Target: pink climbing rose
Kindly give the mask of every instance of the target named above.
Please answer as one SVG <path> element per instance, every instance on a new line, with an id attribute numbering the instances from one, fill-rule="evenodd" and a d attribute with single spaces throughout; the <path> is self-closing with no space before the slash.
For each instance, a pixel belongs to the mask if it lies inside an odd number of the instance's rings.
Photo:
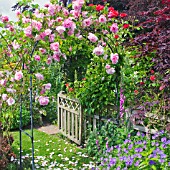
<path id="1" fill-rule="evenodd" d="M 92 33 L 89 33 L 88 38 L 91 42 L 95 43 L 98 39 L 97 36 Z"/>
<path id="2" fill-rule="evenodd" d="M 59 34 L 61 34 L 66 30 L 64 26 L 57 26 L 56 29 Z"/>
<path id="3" fill-rule="evenodd" d="M 48 83 L 44 85 L 45 89 L 46 90 L 50 90 L 51 88 L 51 83 Z"/>
<path id="4" fill-rule="evenodd" d="M 38 100 L 40 105 L 41 105 L 43 106 L 48 105 L 49 101 L 49 97 L 44 96 L 40 96 Z"/>
<path id="5" fill-rule="evenodd" d="M 98 56 L 105 54 L 104 53 L 104 48 L 101 46 L 97 46 L 99 47 L 96 47 L 93 51 L 94 54 Z"/>
<path id="6" fill-rule="evenodd" d="M 11 97 L 9 97 L 7 101 L 8 105 L 9 106 L 13 105 L 15 102 L 15 100 Z"/>
<path id="7" fill-rule="evenodd" d="M 35 55 L 34 58 L 36 61 L 40 61 L 40 56 L 39 55 Z"/>
<path id="8" fill-rule="evenodd" d="M 100 15 L 99 20 L 100 23 L 106 23 L 107 19 L 106 18 L 104 15 Z"/>
<path id="9" fill-rule="evenodd" d="M 118 31 L 118 27 L 117 23 L 113 23 L 111 27 L 110 26 L 110 31 L 113 33 L 117 33 Z"/>
<path id="10" fill-rule="evenodd" d="M 18 81 L 23 78 L 23 74 L 22 71 L 17 71 L 15 74 L 14 78 L 16 79 L 14 80 L 18 80 Z"/>
<path id="11" fill-rule="evenodd" d="M 2 94 L 2 100 L 5 101 L 7 100 L 7 94 Z"/>
<path id="12" fill-rule="evenodd" d="M 113 68 L 108 68 L 110 69 L 106 69 L 106 72 L 109 74 L 111 74 L 115 73 L 115 69 Z"/>
<path id="13" fill-rule="evenodd" d="M 112 64 L 117 64 L 119 57 L 117 53 L 114 53 L 116 54 L 111 53 L 111 57 L 110 58 L 112 62 Z"/>
<path id="14" fill-rule="evenodd" d="M 58 51 L 59 49 L 59 43 L 57 42 L 52 43 L 50 45 L 50 49 L 54 51 Z"/>
<path id="15" fill-rule="evenodd" d="M 39 80 L 44 80 L 44 76 L 42 74 L 38 73 L 34 75 L 37 76 L 35 77 Z"/>

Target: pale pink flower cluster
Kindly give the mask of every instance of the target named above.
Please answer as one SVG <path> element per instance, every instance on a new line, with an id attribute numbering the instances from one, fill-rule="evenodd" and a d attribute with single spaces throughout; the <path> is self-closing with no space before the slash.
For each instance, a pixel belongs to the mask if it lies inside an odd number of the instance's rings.
<path id="1" fill-rule="evenodd" d="M 106 69 L 107 74 L 114 74 L 115 73 L 115 69 L 111 67 L 112 68 Z"/>
<path id="2" fill-rule="evenodd" d="M 89 27 L 92 23 L 92 19 L 90 18 L 86 18 L 88 19 L 84 19 L 82 25 L 84 27 Z"/>
<path id="3" fill-rule="evenodd" d="M 32 37 L 32 27 L 31 26 L 27 26 L 29 27 L 25 28 L 24 32 L 27 37 Z"/>
<path id="4" fill-rule="evenodd" d="M 117 64 L 118 62 L 119 56 L 116 52 L 115 54 L 111 53 L 111 57 L 110 58 L 112 62 L 112 64 Z"/>
<path id="5" fill-rule="evenodd" d="M 73 1 L 72 6 L 72 8 L 76 11 L 81 11 L 81 9 L 84 3 L 84 0 L 75 0 L 77 1 Z"/>
<path id="6" fill-rule="evenodd" d="M 1 79 L 0 81 L 0 85 L 4 86 L 5 88 L 7 81 L 6 79 Z"/>
<path id="7" fill-rule="evenodd" d="M 48 84 L 44 84 L 45 91 L 46 90 L 50 90 L 51 88 L 51 83 L 46 83 Z"/>
<path id="8" fill-rule="evenodd" d="M 40 31 L 40 30 L 42 27 L 42 23 L 38 21 L 34 20 L 31 21 L 33 22 L 31 22 L 33 27 L 39 31 Z"/>
<path id="9" fill-rule="evenodd" d="M 62 33 L 66 30 L 64 26 L 57 26 L 56 29 L 59 34 L 64 34 Z"/>
<path id="10" fill-rule="evenodd" d="M 7 100 L 8 95 L 6 94 L 2 94 L 2 100 L 5 101 Z"/>
<path id="11" fill-rule="evenodd" d="M 9 97 L 7 101 L 8 105 L 9 106 L 13 105 L 15 102 L 15 100 L 11 97 Z"/>
<path id="12" fill-rule="evenodd" d="M 12 43 L 12 45 L 15 50 L 19 48 L 20 48 L 20 46 L 16 41 L 15 39 Z"/>
<path id="13" fill-rule="evenodd" d="M 88 38 L 91 42 L 95 43 L 98 39 L 97 36 L 92 33 L 89 33 Z"/>
<path id="14" fill-rule="evenodd" d="M 56 6 L 52 4 L 49 4 L 48 7 L 48 11 L 51 16 L 54 16 L 56 12 Z"/>
<path id="15" fill-rule="evenodd" d="M 111 27 L 110 26 L 110 31 L 113 33 L 117 33 L 118 31 L 118 27 L 117 23 L 113 23 Z"/>
<path id="16" fill-rule="evenodd" d="M 42 74 L 38 73 L 34 75 L 37 76 L 35 77 L 39 80 L 44 80 L 44 76 Z"/>
<path id="17" fill-rule="evenodd" d="M 14 78 L 16 78 L 14 79 L 18 81 L 21 80 L 23 78 L 23 74 L 22 71 L 17 71 L 15 74 Z"/>
<path id="18" fill-rule="evenodd" d="M 97 46 L 99 47 L 96 47 L 93 51 L 94 54 L 98 56 L 105 54 L 104 53 L 104 48 L 101 46 Z"/>
<path id="19" fill-rule="evenodd" d="M 51 35 L 52 31 L 51 29 L 46 29 L 44 32 L 46 36 L 47 36 Z"/>
<path id="20" fill-rule="evenodd" d="M 34 12 L 34 14 L 36 17 L 37 18 L 43 18 L 44 16 L 44 14 L 39 12 L 39 10 L 37 8 Z"/>
<path id="21" fill-rule="evenodd" d="M 38 100 L 40 105 L 41 105 L 43 106 L 48 105 L 49 101 L 49 97 L 44 96 L 40 96 Z"/>
<path id="22" fill-rule="evenodd" d="M 12 93 L 12 94 L 16 92 L 16 90 L 11 88 L 6 88 L 6 90 L 8 93 Z"/>

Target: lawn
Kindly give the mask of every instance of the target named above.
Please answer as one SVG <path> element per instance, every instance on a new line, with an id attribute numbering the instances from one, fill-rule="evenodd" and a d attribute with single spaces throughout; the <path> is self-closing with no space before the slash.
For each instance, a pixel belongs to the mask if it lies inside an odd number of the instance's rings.
<path id="1" fill-rule="evenodd" d="M 82 169 L 91 169 L 94 165 L 93 160 L 87 156 L 86 152 L 85 154 L 85 149 L 83 149 L 65 139 L 65 138 L 58 135 L 49 135 L 43 132 L 41 132 L 35 129 L 34 132 L 34 137 L 35 159 L 35 168 L 38 169 Z M 25 169 L 29 169 L 30 165 L 31 149 L 31 142 L 29 137 L 24 134 L 22 134 L 23 140 L 22 139 L 23 145 L 23 151 L 24 167 Z M 19 132 L 12 132 L 12 134 L 14 138 L 13 149 L 15 154 L 19 157 Z M 11 170 L 17 169 L 15 164 L 11 164 L 8 169 L 13 169 Z M 29 133 L 29 130 L 26 130 L 27 133 Z"/>

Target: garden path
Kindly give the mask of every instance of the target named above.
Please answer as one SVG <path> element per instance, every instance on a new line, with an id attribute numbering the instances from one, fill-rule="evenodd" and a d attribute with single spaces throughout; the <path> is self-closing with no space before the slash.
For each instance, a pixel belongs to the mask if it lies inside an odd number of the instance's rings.
<path id="1" fill-rule="evenodd" d="M 38 129 L 38 130 L 46 133 L 50 135 L 54 135 L 58 133 L 59 133 L 58 126 L 54 125 L 47 125 L 43 126 L 39 128 Z"/>

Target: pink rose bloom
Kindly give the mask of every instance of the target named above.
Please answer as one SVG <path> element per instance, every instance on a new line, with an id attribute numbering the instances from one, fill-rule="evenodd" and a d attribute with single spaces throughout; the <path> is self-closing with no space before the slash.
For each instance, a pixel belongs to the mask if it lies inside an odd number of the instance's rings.
<path id="1" fill-rule="evenodd" d="M 44 85 L 45 89 L 46 90 L 50 90 L 51 88 L 51 83 L 48 83 Z"/>
<path id="2" fill-rule="evenodd" d="M 102 59 L 107 60 L 108 56 L 107 54 L 102 57 L 104 58 Z"/>
<path id="3" fill-rule="evenodd" d="M 32 35 L 32 27 L 31 26 L 27 26 L 29 27 L 25 28 L 24 32 L 27 37 L 31 37 Z"/>
<path id="4" fill-rule="evenodd" d="M 45 32 L 41 32 L 43 33 L 40 33 L 40 39 L 43 40 L 44 40 L 45 36 L 46 36 Z"/>
<path id="5" fill-rule="evenodd" d="M 44 106 L 47 105 L 48 105 L 49 101 L 49 97 L 41 96 L 40 96 L 38 100 L 40 105 Z"/>
<path id="6" fill-rule="evenodd" d="M 19 48 L 20 48 L 20 46 L 16 41 L 15 39 L 12 43 L 12 45 L 15 50 Z"/>
<path id="7" fill-rule="evenodd" d="M 66 28 L 72 28 L 74 23 L 71 19 L 65 19 L 63 23 L 63 26 Z"/>
<path id="8" fill-rule="evenodd" d="M 49 42 L 54 42 L 55 34 L 51 34 L 50 36 L 49 34 Z"/>
<path id="9" fill-rule="evenodd" d="M 103 35 L 104 34 L 108 34 L 109 32 L 106 30 L 102 30 Z"/>
<path id="10" fill-rule="evenodd" d="M 58 53 L 55 53 L 53 56 L 53 58 L 54 60 L 59 62 L 60 60 L 60 55 L 62 54 Z"/>
<path id="11" fill-rule="evenodd" d="M 34 58 L 36 61 L 40 61 L 40 56 L 39 55 L 35 55 Z"/>
<path id="12" fill-rule="evenodd" d="M 91 42 L 95 43 L 98 39 L 97 36 L 96 37 L 93 33 L 89 33 L 88 38 Z"/>
<path id="13" fill-rule="evenodd" d="M 2 16 L 1 19 L 3 23 L 6 22 L 10 21 L 9 20 L 8 16 Z"/>
<path id="14" fill-rule="evenodd" d="M 111 27 L 110 26 L 110 31 L 113 33 L 117 33 L 118 31 L 118 27 L 117 23 L 113 23 Z"/>
<path id="15" fill-rule="evenodd" d="M 83 11 L 82 14 L 83 17 L 86 18 L 88 13 L 87 11 Z"/>
<path id="16" fill-rule="evenodd" d="M 14 82 L 15 80 L 12 76 L 10 79 L 11 82 Z"/>
<path id="17" fill-rule="evenodd" d="M 2 100 L 5 101 L 7 100 L 7 94 L 2 94 Z"/>
<path id="18" fill-rule="evenodd" d="M 104 48 L 101 46 L 97 47 L 93 50 L 93 52 L 94 54 L 98 56 L 105 54 L 104 53 Z"/>
<path id="19" fill-rule="evenodd" d="M 81 36 L 80 34 L 78 37 L 79 40 L 82 40 L 83 38 L 82 34 Z"/>
<path id="20" fill-rule="evenodd" d="M 107 19 L 106 18 L 104 15 L 100 15 L 99 20 L 100 23 L 106 23 Z"/>
<path id="21" fill-rule="evenodd" d="M 70 14 L 71 14 L 76 18 L 77 18 L 81 15 L 80 14 L 78 11 L 72 10 L 71 9 Z"/>
<path id="22" fill-rule="evenodd" d="M 52 4 L 49 4 L 48 9 L 49 14 L 53 16 L 55 14 L 56 6 Z"/>
<path id="23" fill-rule="evenodd" d="M 47 91 L 44 89 L 43 88 L 40 92 L 41 95 L 45 93 Z"/>
<path id="24" fill-rule="evenodd" d="M 39 48 L 39 51 L 43 54 L 47 53 L 46 52 L 46 49 L 42 48 Z"/>
<path id="25" fill-rule="evenodd" d="M 66 30 L 64 26 L 57 26 L 56 29 L 59 34 L 61 34 Z"/>
<path id="26" fill-rule="evenodd" d="M 18 81 L 23 78 L 23 74 L 22 71 L 17 71 L 15 74 L 14 78 L 16 78 L 14 79 Z"/>
<path id="27" fill-rule="evenodd" d="M 24 17 L 22 19 L 23 24 L 24 23 L 28 23 L 32 20 L 31 19 Z"/>
<path id="28" fill-rule="evenodd" d="M 17 91 L 14 89 L 10 88 L 6 88 L 6 91 L 9 93 L 15 93 Z"/>
<path id="29" fill-rule="evenodd" d="M 69 15 L 69 11 L 68 10 L 64 8 L 63 11 L 64 16 L 68 16 Z"/>
<path id="30" fill-rule="evenodd" d="M 46 63 L 48 65 L 50 65 L 52 63 L 52 59 L 49 57 L 48 56 Z"/>
<path id="31" fill-rule="evenodd" d="M 22 13 L 20 11 L 16 11 L 16 15 L 18 16 Z"/>
<path id="32" fill-rule="evenodd" d="M 105 68 L 108 69 L 112 68 L 111 67 L 109 64 L 106 64 Z"/>
<path id="33" fill-rule="evenodd" d="M 83 22 L 83 26 L 85 27 L 89 27 L 92 23 L 92 22 L 91 18 L 86 18 L 88 19 L 84 19 Z"/>
<path id="34" fill-rule="evenodd" d="M 44 76 L 42 74 L 38 73 L 34 75 L 37 76 L 35 77 L 39 80 L 44 80 Z"/>
<path id="35" fill-rule="evenodd" d="M 70 53 L 72 51 L 72 47 L 70 45 L 69 49 Z"/>
<path id="36" fill-rule="evenodd" d="M 114 74 L 115 73 L 115 69 L 113 68 L 108 68 L 110 69 L 106 69 L 107 74 Z"/>
<path id="37" fill-rule="evenodd" d="M 61 17 L 57 17 L 56 20 L 58 22 L 60 22 L 64 19 Z"/>
<path id="38" fill-rule="evenodd" d="M 53 43 L 50 44 L 50 49 L 54 51 L 58 51 L 59 49 L 59 43 L 57 42 Z"/>
<path id="39" fill-rule="evenodd" d="M 117 64 L 119 57 L 117 53 L 114 53 L 116 54 L 111 53 L 111 57 L 110 58 L 112 62 L 112 64 Z"/>
<path id="40" fill-rule="evenodd" d="M 42 23 L 38 21 L 34 20 L 32 22 L 33 27 L 39 31 L 40 31 L 40 30 L 42 27 Z"/>
<path id="41" fill-rule="evenodd" d="M 47 36 L 51 35 L 52 30 L 50 29 L 46 29 L 44 32 L 46 35 Z"/>
<path id="42" fill-rule="evenodd" d="M 2 79 L 1 81 L 0 79 L 0 83 L 2 86 L 6 86 L 7 80 L 6 79 Z"/>
<path id="43" fill-rule="evenodd" d="M 8 106 L 10 106 L 14 104 L 15 102 L 15 100 L 11 97 L 9 97 L 8 101 L 7 99 Z"/>
<path id="44" fill-rule="evenodd" d="M 74 34 L 74 30 L 71 29 L 67 32 L 69 36 L 73 35 Z"/>

